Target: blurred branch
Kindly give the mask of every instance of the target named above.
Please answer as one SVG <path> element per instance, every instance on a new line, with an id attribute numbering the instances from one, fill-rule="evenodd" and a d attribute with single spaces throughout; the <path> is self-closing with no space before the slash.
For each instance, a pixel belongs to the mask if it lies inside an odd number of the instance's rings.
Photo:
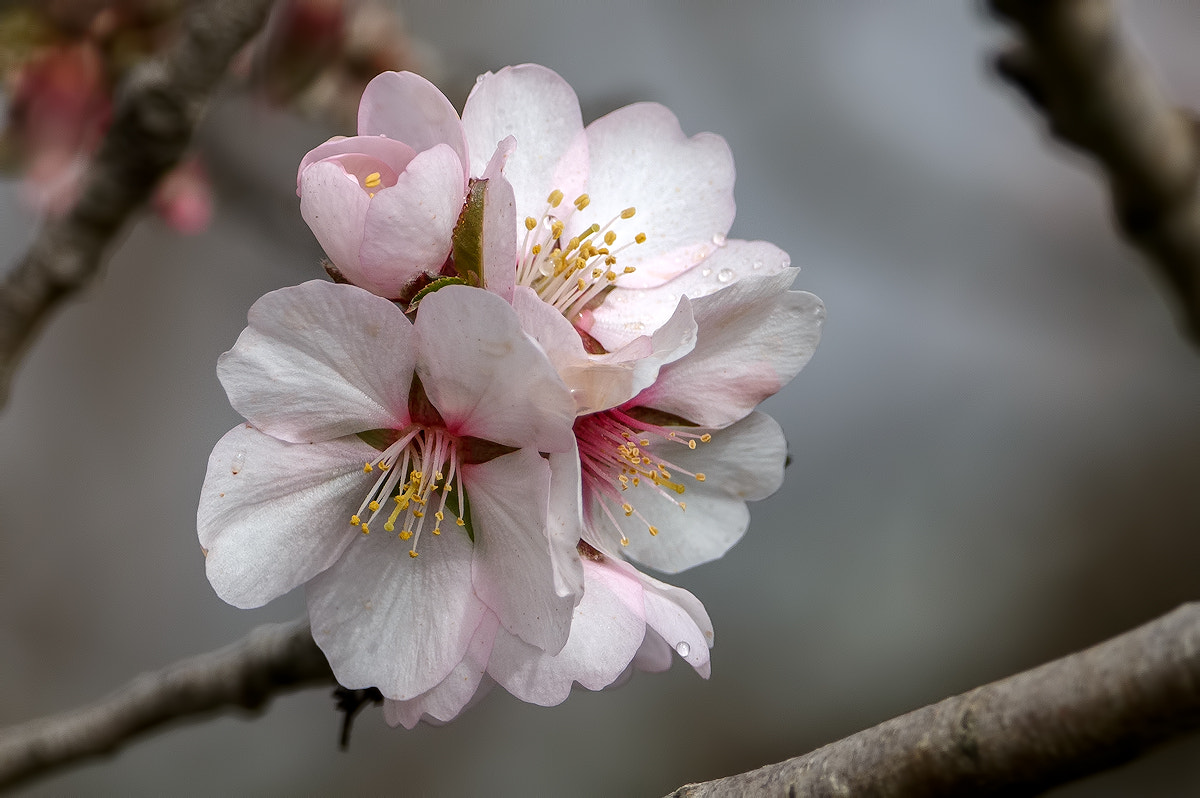
<path id="1" fill-rule="evenodd" d="M 261 711 L 278 692 L 312 686 L 335 684 L 326 658 L 314 642 L 306 619 L 286 624 L 266 625 L 253 630 L 246 638 L 223 649 L 183 660 L 160 671 L 142 674 L 122 688 L 92 705 L 0 731 L 0 789 L 87 758 L 114 752 L 131 739 L 167 723 L 184 719 L 194 720 L 229 709 Z"/>
<path id="2" fill-rule="evenodd" d="M 893 719 L 802 756 L 736 776 L 680 787 L 670 798 L 742 795 L 830 796 L 837 795 L 903 796 L 997 795 L 1030 794 L 1123 763 L 1172 736 L 1200 727 L 1200 603 L 1194 603 L 1102 644 Z"/>
<path id="3" fill-rule="evenodd" d="M 1200 343 L 1200 146 L 1192 114 L 1172 106 L 1159 88 L 1151 72 L 1121 30 L 1111 0 L 989 0 L 992 11 L 1018 28 L 1024 38 L 997 57 L 998 74 L 1019 89 L 1047 118 L 1053 136 L 1093 156 L 1103 168 L 1111 188 L 1116 217 L 1123 234 L 1156 265 L 1181 302 L 1188 331 L 1194 342 Z"/>
<path id="4" fill-rule="evenodd" d="M 180 161 L 210 95 L 221 80 L 232 58 L 261 27 L 271 4 L 270 0 L 203 0 L 187 9 L 178 38 L 164 55 L 136 70 L 118 100 L 113 121 L 91 164 L 78 201 L 64 217 L 46 224 L 23 259 L 10 270 L 0 285 L 0 408 L 6 403 L 18 362 L 51 312 L 93 278 L 107 247 L 130 215 L 144 203 L 163 174 Z"/>

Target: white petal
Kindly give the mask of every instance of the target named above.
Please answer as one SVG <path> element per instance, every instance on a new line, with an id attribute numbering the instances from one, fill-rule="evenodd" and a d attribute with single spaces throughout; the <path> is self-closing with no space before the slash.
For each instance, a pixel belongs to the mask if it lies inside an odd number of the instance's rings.
<path id="1" fill-rule="evenodd" d="M 547 514 L 550 485 L 550 466 L 535 450 L 523 449 L 480 464 L 462 466 L 463 483 L 468 498 L 475 537 L 475 552 L 472 571 L 475 592 L 499 618 L 504 628 L 539 649 L 555 653 L 561 650 L 567 639 L 576 595 L 558 595 L 547 523 Z"/>
<path id="2" fill-rule="evenodd" d="M 453 719 L 477 697 L 491 652 L 498 624 L 495 614 L 485 613 L 462 660 L 442 682 L 419 696 L 407 701 L 385 700 L 383 710 L 385 720 L 390 726 L 402 725 L 407 729 L 413 729 L 422 718 L 436 722 L 447 722 Z"/>
<path id="3" fill-rule="evenodd" d="M 717 249 L 705 260 L 662 285 L 650 288 L 629 288 L 618 286 L 607 295 L 602 304 L 591 311 L 590 322 L 584 329 L 611 352 L 638 337 L 653 332 L 668 320 L 675 311 L 681 297 L 686 296 L 694 300 L 725 288 L 744 278 L 772 276 L 785 273 L 795 276 L 799 269 L 789 269 L 790 259 L 786 252 L 769 242 L 759 241 L 729 240 L 726 245 Z"/>
<path id="4" fill-rule="evenodd" d="M 351 156 L 351 163 L 376 161 L 379 165 L 374 168 L 381 172 L 381 183 L 390 184 L 395 175 L 400 174 L 417 153 L 413 148 L 402 142 L 380 136 L 355 136 L 351 137 L 334 137 L 308 152 L 301 161 L 297 174 L 298 195 L 302 196 L 301 185 L 307 167 L 323 160 L 340 156 Z M 373 170 L 360 171 L 354 168 L 354 174 L 363 179 Z"/>
<path id="5" fill-rule="evenodd" d="M 371 199 L 355 178 L 336 161 L 323 161 L 312 165 L 303 172 L 299 185 L 301 214 L 332 263 L 352 281 L 360 280 L 359 250 L 361 246 L 366 214 Z"/>
<path id="6" fill-rule="evenodd" d="M 351 690 L 376 686 L 387 699 L 411 700 L 441 683 L 462 660 L 486 609 L 471 589 L 471 543 L 464 531 L 454 526 L 439 535 L 423 534 L 418 541 L 416 558 L 410 557 L 410 544 L 380 530 L 364 536 L 360 532 L 336 564 L 312 580 L 307 587 L 308 606 L 314 639 L 325 653 L 339 683 Z"/>
<path id="7" fill-rule="evenodd" d="M 672 475 L 687 488 L 681 496 L 671 493 L 669 498 L 646 480 L 621 496 L 660 531 L 653 537 L 636 514 L 627 518 L 617 507 L 613 514 L 630 543 L 620 549 L 627 557 L 660 571 L 672 574 L 720 557 L 744 535 L 750 518 L 745 502 L 764 498 L 781 486 L 787 445 L 778 424 L 767 415 L 756 412 L 728 428 L 712 431 L 712 441 L 699 444 L 695 450 L 671 443 L 651 444 L 652 456 L 664 457 L 683 470 L 705 474 L 706 480 L 701 483 L 676 471 Z M 586 517 L 589 527 L 613 548 L 611 524 L 594 503 Z M 681 510 L 670 498 L 683 500 L 687 510 Z"/>
<path id="8" fill-rule="evenodd" d="M 578 451 L 574 449 L 568 452 L 549 454 L 548 461 L 551 471 L 551 476 L 547 525 L 554 568 L 555 591 L 560 596 L 579 596 L 583 589 L 583 574 L 581 561 L 577 553 L 577 545 L 583 534 L 580 465 Z"/>
<path id="9" fill-rule="evenodd" d="M 362 270 L 369 273 L 377 284 L 387 286 L 382 295 L 395 298 L 419 274 L 437 274 L 451 252 L 453 230 L 461 213 L 465 197 L 460 178 L 461 165 L 457 155 L 445 144 L 417 154 L 392 187 L 380 189 L 371 201 L 364 218 L 364 233 L 359 255 Z"/>
<path id="10" fill-rule="evenodd" d="M 448 99 L 429 80 L 410 72 L 383 72 L 369 82 L 360 101 L 358 116 L 358 133 L 363 136 L 382 135 L 404 142 L 418 152 L 431 149 L 440 143 L 450 146 L 458 156 L 463 168 L 462 181 L 465 190 L 469 160 L 465 134 L 457 113 Z"/>
<path id="11" fill-rule="evenodd" d="M 416 357 L 412 327 L 401 311 L 391 303 L 354 286 L 314 281 L 267 293 L 250 308 L 247 326 L 232 349 L 218 360 L 217 374 L 234 408 L 258 428 L 271 435 L 292 442 L 320 441 L 374 429 L 401 428 L 408 422 L 408 396 Z"/>
<path id="12" fill-rule="evenodd" d="M 546 206 L 546 197 L 556 188 L 564 192 L 568 203 L 583 191 L 587 170 L 587 144 L 577 98 L 569 84 L 553 71 L 537 65 L 525 64 L 482 75 L 465 103 L 463 122 L 472 155 L 472 174 L 480 174 L 497 143 L 511 135 L 516 139 L 516 149 L 505 170 L 506 176 L 513 186 L 519 223 L 527 216 L 540 217 Z"/>
<path id="13" fill-rule="evenodd" d="M 445 419 L 448 429 L 454 434 L 472 436 L 515 447 L 532 447 L 544 452 L 567 451 L 575 444 L 572 429 L 574 406 L 567 389 L 539 347 L 522 332 L 520 324 L 510 305 L 499 297 L 481 289 L 452 285 L 435 292 L 422 301 L 415 326 L 421 356 L 416 368 L 429 399 Z"/>
<path id="14" fill-rule="evenodd" d="M 516 278 L 517 245 L 515 200 L 512 185 L 504 175 L 505 164 L 515 146 L 515 140 L 509 137 L 500 142 L 491 160 L 482 173 L 482 178 L 488 181 L 484 201 L 482 260 L 485 288 L 511 302 Z"/>
<path id="15" fill-rule="evenodd" d="M 638 576 L 645 590 L 644 597 L 648 640 L 652 630 L 666 641 L 670 648 L 705 678 L 709 676 L 709 650 L 713 644 L 713 633 L 711 621 L 701 602 L 690 592 L 662 582 L 639 572 Z"/>
<path id="16" fill-rule="evenodd" d="M 372 483 L 371 477 L 363 473 L 363 463 L 377 452 L 354 436 L 317 444 L 285 444 L 243 423 L 229 432 L 214 446 L 201 494 L 197 518 L 200 544 L 206 551 L 206 573 L 215 591 L 224 600 L 240 608 L 258 607 L 288 592 L 332 565 L 358 533 L 348 522 Z"/>
<path id="17" fill-rule="evenodd" d="M 619 677 L 633 659 L 645 635 L 643 590 L 637 579 L 624 570 L 627 566 L 610 557 L 601 562 L 584 560 L 585 588 L 583 598 L 576 607 L 568 641 L 562 651 L 551 656 L 501 630 L 497 635 L 488 669 L 491 676 L 508 691 L 521 700 L 545 706 L 555 705 L 565 700 L 574 682 L 590 690 L 602 690 Z"/>
<path id="18" fill-rule="evenodd" d="M 661 104 L 641 103 L 623 107 L 592 123 L 587 129 L 590 164 L 588 191 L 592 203 L 584 212 L 574 214 L 567 225 L 567 236 L 575 235 L 594 221 L 602 226 L 629 207 L 637 208 L 634 218 L 617 221 L 612 228 L 617 234 L 616 247 L 632 241 L 638 232 L 646 233 L 646 242 L 620 252 L 618 266 L 634 266 L 638 271 L 618 277 L 618 286 L 645 287 L 661 284 L 701 261 L 723 241 L 736 213 L 733 197 L 734 171 L 732 157 L 724 138 L 707 132 L 690 138 L 685 137 L 675 116 Z"/>

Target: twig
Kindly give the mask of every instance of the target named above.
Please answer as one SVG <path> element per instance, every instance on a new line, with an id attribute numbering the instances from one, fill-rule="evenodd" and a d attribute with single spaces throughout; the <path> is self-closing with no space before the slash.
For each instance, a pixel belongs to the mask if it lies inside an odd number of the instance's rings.
<path id="1" fill-rule="evenodd" d="M 145 202 L 157 182 L 182 157 L 205 105 L 233 57 L 261 26 L 271 5 L 270 0 L 204 0 L 186 11 L 180 36 L 163 56 L 140 67 L 123 89 L 110 127 L 89 168 L 79 200 L 63 218 L 46 224 L 23 259 L 16 264 L 0 284 L 0 408 L 6 403 L 16 368 L 49 314 L 92 279 L 108 246 L 131 214 Z"/>
<path id="2" fill-rule="evenodd" d="M 1154 262 L 1181 302 L 1188 334 L 1200 344 L 1200 144 L 1192 115 L 1171 105 L 1161 92 L 1151 72 L 1121 30 L 1111 0 L 989 0 L 993 12 L 1019 28 L 1025 40 L 997 56 L 997 72 L 1020 90 L 1047 117 L 1053 136 L 1092 155 L 1103 168 L 1111 188 L 1116 218 L 1125 236 Z"/>
<path id="3" fill-rule="evenodd" d="M 266 625 L 253 630 L 246 638 L 225 648 L 178 662 L 160 671 L 142 674 L 120 689 L 92 705 L 0 731 L 0 789 L 90 757 L 113 753 L 133 738 L 172 721 L 194 720 L 232 708 L 260 712 L 277 693 L 335 682 L 325 657 L 312 638 L 307 619 L 286 624 Z"/>
<path id="4" fill-rule="evenodd" d="M 802 796 L 922 796 L 1030 794 L 1122 763 L 1174 735 L 1200 727 L 1200 604 L 1188 604 L 1161 618 L 1094 647 L 885 722 L 797 758 L 735 776 L 679 788 L 670 798 L 741 795 Z"/>

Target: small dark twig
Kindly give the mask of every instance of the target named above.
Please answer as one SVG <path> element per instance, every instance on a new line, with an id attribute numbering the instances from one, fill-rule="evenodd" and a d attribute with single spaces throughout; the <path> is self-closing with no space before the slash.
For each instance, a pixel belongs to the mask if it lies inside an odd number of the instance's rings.
<path id="1" fill-rule="evenodd" d="M 339 748 L 344 751 L 348 749 L 352 725 L 355 718 L 367 705 L 382 705 L 384 697 L 378 688 L 354 689 L 345 688 L 339 685 L 333 693 L 338 711 L 343 712 L 343 717 L 339 742 Z"/>
<path id="2" fill-rule="evenodd" d="M 130 740 L 173 721 L 196 720 L 233 708 L 260 713 L 277 693 L 334 682 L 326 658 L 313 641 L 307 620 L 259 627 L 242 640 L 223 649 L 183 660 L 160 671 L 142 674 L 122 688 L 89 706 L 0 731 L 0 789 L 88 758 L 113 753 Z"/>
<path id="3" fill-rule="evenodd" d="M 1094 647 L 885 722 L 799 757 L 743 774 L 678 788 L 670 798 L 698 798 L 733 795 L 786 795 L 792 798 L 827 796 L 982 796 L 1031 794 L 1128 761 L 1168 738 L 1200 727 L 1200 604 L 1188 604 L 1157 620 Z"/>
<path id="4" fill-rule="evenodd" d="M 1200 142 L 1192 114 L 1172 106 L 1159 88 L 1152 73 L 1121 30 L 1111 0 L 989 0 L 993 13 L 1018 27 L 1023 40 L 997 56 L 998 73 L 1018 89 L 1046 116 L 1054 137 L 1093 156 L 1102 167 L 1110 185 L 1116 217 L 1125 236 L 1154 263 L 1181 303 L 1187 329 L 1194 341 L 1200 344 Z"/>
<path id="5" fill-rule="evenodd" d="M 134 211 L 142 206 L 161 177 L 181 159 L 204 108 L 232 58 L 263 25 L 272 0 L 204 0 L 187 10 L 177 42 L 162 56 L 137 69 L 118 98 L 113 121 L 89 168 L 79 199 L 63 218 L 46 224 L 23 259 L 12 268 L 0 284 L 0 407 L 5 405 L 19 361 L 52 311 L 92 280 L 109 245 Z"/>

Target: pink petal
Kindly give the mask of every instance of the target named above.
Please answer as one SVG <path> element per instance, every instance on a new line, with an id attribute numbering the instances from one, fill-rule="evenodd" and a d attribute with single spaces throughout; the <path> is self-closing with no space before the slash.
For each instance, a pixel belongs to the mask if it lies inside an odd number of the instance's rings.
<path id="1" fill-rule="evenodd" d="M 475 699 L 485 672 L 499 623 L 495 615 L 489 612 L 484 614 L 474 634 L 464 657 L 443 681 L 419 696 L 407 701 L 385 700 L 383 710 L 384 718 L 391 726 L 402 725 L 407 729 L 412 729 L 423 719 L 439 722 L 448 722 L 455 717 Z"/>
<path id="2" fill-rule="evenodd" d="M 586 331 L 610 351 L 617 349 L 638 337 L 654 331 L 667 321 L 676 310 L 679 300 L 684 296 L 694 299 L 714 293 L 743 278 L 773 276 L 783 272 L 795 275 L 798 270 L 789 270 L 790 260 L 786 252 L 767 242 L 757 241 L 729 240 L 725 246 L 717 249 L 704 261 L 665 283 L 654 288 L 635 288 L 615 287 L 605 298 L 603 303 L 591 311 L 591 322 Z"/>
<path id="3" fill-rule="evenodd" d="M 513 188 L 503 173 L 506 161 L 515 146 L 515 140 L 510 136 L 499 143 L 491 160 L 483 171 L 482 178 L 488 181 L 484 201 L 482 261 L 485 285 L 488 290 L 511 302 L 516 278 L 517 243 L 515 202 Z"/>
<path id="4" fill-rule="evenodd" d="M 629 665 L 641 644 L 645 634 L 643 591 L 637 579 L 623 569 L 630 567 L 611 558 L 605 558 L 603 562 L 584 560 L 585 588 L 582 600 L 576 607 L 567 644 L 558 654 L 549 655 L 501 630 L 497 635 L 488 668 L 489 674 L 512 694 L 523 701 L 548 706 L 559 704 L 568 696 L 573 682 L 591 690 L 600 690 L 612 684 Z"/>
<path id="5" fill-rule="evenodd" d="M 712 431 L 712 441 L 700 444 L 695 450 L 669 443 L 650 444 L 651 456 L 663 457 L 676 464 L 675 475 L 686 487 L 685 493 L 677 497 L 686 503 L 685 511 L 644 480 L 640 486 L 631 488 L 621 496 L 660 531 L 653 537 L 636 514 L 629 517 L 618 511 L 613 514 L 629 542 L 620 551 L 631 559 L 665 573 L 676 573 L 723 556 L 744 534 L 750 520 L 746 502 L 767 497 L 781 486 L 787 444 L 777 423 L 767 415 L 756 412 L 726 429 Z M 618 544 L 607 519 L 594 505 L 588 511 L 591 533 L 602 537 L 606 549 L 617 550 Z M 707 480 L 699 483 L 681 472 L 704 473 Z"/>
<path id="6" fill-rule="evenodd" d="M 351 690 L 376 686 L 387 699 L 410 701 L 438 685 L 461 663 L 486 610 L 471 588 L 472 544 L 464 531 L 454 526 L 439 535 L 423 534 L 417 543 L 418 558 L 410 557 L 410 544 L 381 531 L 366 535 L 359 533 L 336 564 L 312 580 L 307 587 L 308 606 L 314 639 L 325 653 L 339 683 Z"/>
<path id="7" fill-rule="evenodd" d="M 513 186 L 519 223 L 527 216 L 540 217 L 546 206 L 546 197 L 556 188 L 564 192 L 567 203 L 583 192 L 587 174 L 587 144 L 577 98 L 569 84 L 553 71 L 539 65 L 525 64 L 482 75 L 468 98 L 463 111 L 463 123 L 472 157 L 471 173 L 480 174 L 497 143 L 509 136 L 515 137 L 517 147 L 506 168 L 506 176 Z"/>
<path id="8" fill-rule="evenodd" d="M 206 551 L 206 571 L 213 588 L 222 599 L 240 608 L 258 607 L 304 583 L 333 564 L 358 532 L 347 523 L 370 486 L 371 478 L 363 473 L 363 462 L 377 452 L 354 436 L 317 444 L 288 444 L 243 424 L 228 432 L 216 445 L 209 459 L 197 516 L 200 544 Z"/>
<path id="9" fill-rule="evenodd" d="M 555 592 L 560 596 L 579 596 L 583 589 L 583 575 L 582 566 L 576 547 L 583 534 L 580 464 L 577 449 L 567 452 L 549 454 L 548 461 L 551 473 L 547 523 L 554 574 Z"/>
<path id="10" fill-rule="evenodd" d="M 701 602 L 688 591 L 662 582 L 639 572 L 638 577 L 645 591 L 644 596 L 648 639 L 650 629 L 667 642 L 672 650 L 691 665 L 703 678 L 708 678 L 710 669 L 709 650 L 713 644 L 713 633 L 711 621 Z"/>
<path id="11" fill-rule="evenodd" d="M 461 165 L 457 155 L 446 145 L 438 145 L 433 148 L 419 153 L 391 187 L 380 189 L 371 200 L 364 217 L 364 231 L 359 255 L 363 277 L 379 289 L 372 292 L 389 297 L 399 296 L 405 287 L 421 274 L 438 274 L 451 251 L 453 230 L 463 207 L 464 195 L 459 176 Z"/>
<path id="12" fill-rule="evenodd" d="M 567 640 L 576 594 L 561 596 L 556 591 L 555 571 L 547 526 L 547 511 L 550 486 L 550 466 L 535 450 L 523 449 L 478 465 L 462 466 L 463 483 L 468 497 L 475 536 L 475 553 L 472 569 L 476 594 L 498 617 L 506 630 L 541 650 L 557 654 Z"/>
<path id="13" fill-rule="evenodd" d="M 634 400 L 637 404 L 668 412 L 706 427 L 723 427 L 747 415 L 760 403 L 790 381 L 811 358 L 819 341 L 826 310 L 820 300 L 810 293 L 786 291 L 793 275 L 786 274 L 741 280 L 723 290 L 693 301 L 699 333 L 696 348 L 686 357 L 662 368 L 656 382 Z"/>
<path id="14" fill-rule="evenodd" d="M 569 393 L 549 361 L 534 342 L 525 336 L 510 305 L 499 297 L 485 290 L 451 285 L 435 292 L 422 301 L 415 325 L 421 357 L 416 368 L 431 402 L 441 413 L 450 431 L 516 447 L 532 447 L 542 452 L 569 451 L 574 445 L 573 424 L 574 408 Z"/>
<path id="15" fill-rule="evenodd" d="M 575 235 L 594 221 L 602 227 L 627 207 L 636 207 L 636 216 L 627 220 L 618 219 L 611 228 L 617 233 L 616 247 L 631 241 L 638 232 L 645 232 L 647 240 L 618 254 L 618 266 L 634 266 L 638 271 L 618 278 L 618 285 L 625 287 L 647 287 L 661 284 L 698 263 L 722 243 L 734 219 L 734 167 L 729 149 L 723 138 L 707 132 L 686 139 L 674 114 L 659 104 L 641 103 L 623 107 L 592 123 L 587 129 L 590 164 L 587 189 L 592 203 L 584 212 L 575 214 L 567 225 L 567 236 Z"/>
<path id="16" fill-rule="evenodd" d="M 457 113 L 448 99 L 429 80 L 410 72 L 383 72 L 369 82 L 360 101 L 358 117 L 358 132 L 361 136 L 382 135 L 405 143 L 418 152 L 430 149 L 439 144 L 446 144 L 457 154 L 462 168 L 462 189 L 466 188 L 467 170 L 470 162 L 465 134 Z"/>
<path id="17" fill-rule="evenodd" d="M 322 161 L 307 167 L 299 184 L 301 214 L 330 260 L 350 281 L 359 282 L 363 280 L 359 255 L 370 198 L 354 175 L 348 173 L 338 161 Z"/>
<path id="18" fill-rule="evenodd" d="M 305 170 L 313 164 L 336 156 L 357 155 L 377 162 L 382 176 L 385 170 L 398 175 L 416 155 L 416 151 L 410 146 L 400 141 L 380 136 L 355 136 L 353 137 L 335 137 L 311 150 L 303 158 L 297 171 L 298 194 L 302 195 L 300 190 Z M 376 170 L 369 170 L 357 175 L 362 178 Z"/>
<path id="19" fill-rule="evenodd" d="M 408 423 L 408 397 L 415 360 L 413 329 L 402 312 L 391 303 L 353 286 L 313 281 L 269 293 L 258 300 L 248 312 L 249 323 L 232 349 L 221 356 L 216 370 L 234 408 L 258 428 L 271 435 L 292 442 L 320 441 L 374 429 L 400 429 Z"/>

